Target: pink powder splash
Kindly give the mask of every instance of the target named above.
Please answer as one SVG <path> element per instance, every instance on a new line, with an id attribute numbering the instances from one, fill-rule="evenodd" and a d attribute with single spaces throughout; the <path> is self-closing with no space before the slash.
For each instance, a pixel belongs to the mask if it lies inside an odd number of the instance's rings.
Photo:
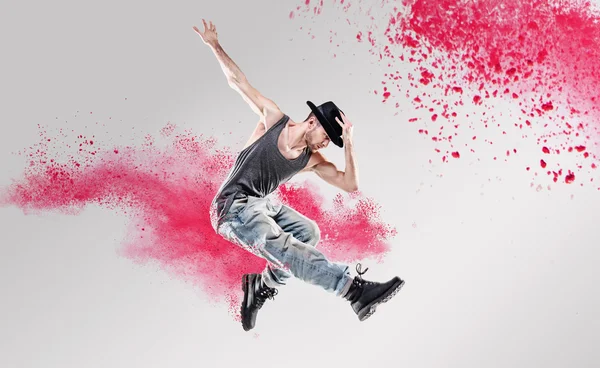
<path id="1" fill-rule="evenodd" d="M 383 81 L 374 81 L 374 94 L 382 96 L 382 103 L 389 104 L 396 100 L 396 109 L 405 101 L 411 102 L 410 116 L 402 116 L 402 120 L 417 124 L 415 128 L 447 165 L 447 157 L 485 159 L 476 153 L 483 141 L 489 146 L 497 142 L 496 152 L 489 154 L 495 159 L 504 152 L 513 152 L 503 158 L 507 162 L 517 154 L 515 146 L 524 141 L 547 147 L 548 152 L 526 156 L 533 182 L 538 174 L 555 182 L 570 184 L 585 179 L 593 183 L 600 154 L 598 146 L 600 79 L 600 17 L 589 1 L 563 0 L 548 2 L 534 0 L 480 1 L 433 0 L 371 1 L 302 1 L 294 10 L 294 20 L 306 25 L 306 19 L 327 16 L 341 19 L 339 28 L 328 33 L 334 54 L 344 41 L 334 41 L 332 36 L 350 32 L 346 39 L 353 44 L 365 43 L 371 55 L 387 68 Z M 484 139 L 476 141 L 467 139 L 476 135 Z M 490 139 L 509 135 L 511 139 Z M 541 158 L 548 154 L 553 155 L 551 160 Z M 328 24 L 336 24 L 335 20 L 327 19 Z"/>
<path id="2" fill-rule="evenodd" d="M 140 264 L 154 262 L 166 271 L 201 288 L 213 302 L 227 301 L 231 315 L 238 319 L 242 274 L 250 272 L 261 272 L 265 266 L 265 261 L 228 242 L 215 233 L 210 223 L 209 212 L 210 203 L 233 163 L 236 156 L 228 148 L 218 149 L 216 139 L 195 135 L 188 131 L 180 132 L 173 124 L 168 124 L 157 138 L 147 135 L 142 146 L 113 146 L 83 134 L 65 133 L 63 128 L 52 134 L 40 127 L 40 142 L 18 153 L 28 158 L 29 163 L 22 176 L 0 191 L 0 205 L 5 206 L 17 206 L 27 214 L 45 211 L 56 211 L 69 214 L 78 214 L 89 204 L 96 204 L 127 215 L 132 220 L 120 250 L 121 254 Z M 395 235 L 395 230 L 380 221 L 378 204 L 360 194 L 336 196 L 332 210 L 324 210 L 321 205 L 325 202 L 317 187 L 308 183 L 284 185 L 278 194 L 282 201 L 316 220 L 321 228 L 323 240 L 319 248 L 333 260 L 350 262 L 371 256 L 380 261 L 390 249 L 389 239 Z M 352 227 L 355 231 L 350 236 L 342 230 Z"/>

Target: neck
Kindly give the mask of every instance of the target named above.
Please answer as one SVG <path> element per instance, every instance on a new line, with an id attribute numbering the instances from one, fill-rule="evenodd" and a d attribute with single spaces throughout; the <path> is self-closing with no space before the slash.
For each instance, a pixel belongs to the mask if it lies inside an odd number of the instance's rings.
<path id="1" fill-rule="evenodd" d="M 290 150 L 298 150 L 306 148 L 307 144 L 305 136 L 307 128 L 307 124 L 303 122 L 301 123 L 297 123 L 290 120 L 289 119 L 287 128 L 288 130 L 287 144 Z"/>

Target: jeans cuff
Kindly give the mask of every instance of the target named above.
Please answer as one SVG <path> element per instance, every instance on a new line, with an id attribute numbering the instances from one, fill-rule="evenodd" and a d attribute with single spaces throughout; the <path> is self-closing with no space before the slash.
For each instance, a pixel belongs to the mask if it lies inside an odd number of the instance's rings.
<path id="1" fill-rule="evenodd" d="M 274 280 L 271 276 L 271 274 L 268 269 L 264 269 L 262 273 L 262 277 L 263 283 L 267 286 L 271 288 L 277 288 L 285 285 L 285 283 L 280 283 Z"/>
<path id="2" fill-rule="evenodd" d="M 339 292 L 337 294 L 338 296 L 343 297 L 346 295 L 352 285 L 353 279 L 352 277 L 348 275 L 344 275 L 344 276 L 340 282 L 341 283 L 345 279 L 346 281 L 343 285 Z"/>

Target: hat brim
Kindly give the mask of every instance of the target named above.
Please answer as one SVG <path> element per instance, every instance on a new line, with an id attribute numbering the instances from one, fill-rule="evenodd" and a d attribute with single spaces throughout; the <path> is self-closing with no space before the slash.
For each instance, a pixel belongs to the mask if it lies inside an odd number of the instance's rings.
<path id="1" fill-rule="evenodd" d="M 333 127 L 331 122 L 323 115 L 311 101 L 306 101 L 307 104 L 315 115 L 323 127 L 330 139 L 335 145 L 339 147 L 343 147 L 343 139 L 337 135 Z M 339 123 L 335 122 L 334 123 L 339 125 Z"/>

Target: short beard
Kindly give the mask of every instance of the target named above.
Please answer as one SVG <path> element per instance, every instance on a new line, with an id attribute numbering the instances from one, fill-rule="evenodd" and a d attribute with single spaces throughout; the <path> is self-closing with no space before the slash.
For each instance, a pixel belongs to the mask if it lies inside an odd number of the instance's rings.
<path id="1" fill-rule="evenodd" d="M 312 152 L 314 148 L 312 144 L 309 140 L 309 133 L 307 130 L 304 135 L 304 139 L 307 144 L 308 147 Z"/>

